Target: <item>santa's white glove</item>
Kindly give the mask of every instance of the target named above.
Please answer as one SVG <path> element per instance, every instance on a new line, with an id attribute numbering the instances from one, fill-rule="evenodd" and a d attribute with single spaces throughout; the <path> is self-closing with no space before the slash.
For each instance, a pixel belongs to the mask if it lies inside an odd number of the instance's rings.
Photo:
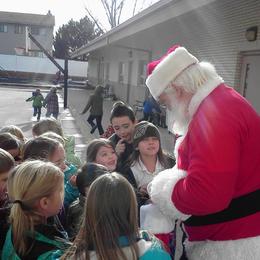
<path id="1" fill-rule="evenodd" d="M 174 168 L 168 169 L 161 172 L 155 177 L 151 183 L 149 183 L 147 189 L 151 199 L 154 204 L 159 207 L 160 211 L 164 214 L 170 218 L 174 219 L 178 219 L 185 220 L 191 216 L 189 215 L 184 214 L 178 210 L 175 206 L 172 201 L 172 194 L 175 186 L 178 181 L 186 176 L 186 171 L 180 170 L 175 167 Z"/>

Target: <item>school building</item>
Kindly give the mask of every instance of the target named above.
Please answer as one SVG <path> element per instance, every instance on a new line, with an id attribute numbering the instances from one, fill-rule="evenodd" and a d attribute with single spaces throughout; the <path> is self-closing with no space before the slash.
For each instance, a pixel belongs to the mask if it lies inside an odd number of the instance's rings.
<path id="1" fill-rule="evenodd" d="M 147 88 L 145 87 L 146 65 L 149 61 L 161 57 L 173 44 L 179 44 L 185 47 L 200 60 L 210 61 L 215 65 L 218 72 L 224 79 L 226 83 L 233 87 L 250 101 L 260 114 L 260 84 L 260 41 L 259 37 L 260 21 L 260 0 L 162 0 L 140 13 L 74 52 L 72 57 L 78 57 L 82 55 L 88 55 L 88 71 L 87 76 L 90 83 L 95 84 L 101 84 L 110 86 L 116 96 L 126 101 L 131 105 L 135 104 L 137 100 L 143 100 L 147 94 Z"/>

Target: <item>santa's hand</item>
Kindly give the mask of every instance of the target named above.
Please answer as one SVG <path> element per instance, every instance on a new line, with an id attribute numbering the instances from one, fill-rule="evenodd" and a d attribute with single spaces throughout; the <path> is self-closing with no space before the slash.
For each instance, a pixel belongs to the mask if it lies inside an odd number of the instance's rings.
<path id="1" fill-rule="evenodd" d="M 147 189 L 151 199 L 154 204 L 159 207 L 160 210 L 166 215 L 171 217 L 175 219 L 178 219 L 185 220 L 190 217 L 190 216 L 183 213 L 178 210 L 175 206 L 172 200 L 172 194 L 175 186 L 179 180 L 185 178 L 187 174 L 185 171 L 180 170 L 175 167 L 174 168 L 165 170 L 161 172 L 156 176 L 155 177 L 152 182 L 149 183 Z"/>

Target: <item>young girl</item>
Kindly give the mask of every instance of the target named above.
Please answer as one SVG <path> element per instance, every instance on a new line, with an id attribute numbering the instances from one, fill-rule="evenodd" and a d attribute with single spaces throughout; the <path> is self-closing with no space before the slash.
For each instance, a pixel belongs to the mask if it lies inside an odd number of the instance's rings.
<path id="1" fill-rule="evenodd" d="M 56 87 L 52 87 L 47 95 L 44 100 L 43 105 L 47 108 L 46 117 L 50 117 L 51 115 L 56 119 L 58 118 L 59 110 L 58 97 L 57 93 L 57 89 Z"/>
<path id="2" fill-rule="evenodd" d="M 136 125 L 133 134 L 133 141 L 134 151 L 130 159 L 129 165 L 132 172 L 135 178 L 137 185 L 141 192 L 146 193 L 147 186 L 159 172 L 163 170 L 168 168 L 172 168 L 175 164 L 175 160 L 163 152 L 161 146 L 160 134 L 158 128 L 154 125 L 146 121 L 142 121 Z"/>
<path id="3" fill-rule="evenodd" d="M 124 102 L 118 101 L 113 107 L 111 112 L 110 121 L 113 127 L 115 132 L 109 139 L 114 145 L 117 154 L 119 159 L 118 167 L 123 169 L 126 162 L 129 158 L 133 151 L 132 136 L 136 122 L 135 114 L 132 108 L 123 103 Z"/>
<path id="4" fill-rule="evenodd" d="M 106 173 L 108 173 L 108 169 L 105 167 L 99 164 L 93 163 L 86 163 L 78 172 L 76 180 L 76 184 L 78 189 L 80 193 L 79 198 L 72 203 L 68 209 L 66 225 L 68 234 L 70 238 L 70 239 L 74 239 L 76 235 L 77 235 L 81 225 L 84 210 L 84 206 L 88 191 L 88 190 L 90 186 L 94 181 L 96 179 L 100 176 Z"/>
<path id="5" fill-rule="evenodd" d="M 9 133 L 17 137 L 22 144 L 24 144 L 26 142 L 26 138 L 22 130 L 18 127 L 14 125 L 7 125 L 5 126 L 0 129 L 0 133 Z"/>
<path id="6" fill-rule="evenodd" d="M 113 146 L 112 142 L 107 139 L 101 138 L 97 139 L 95 139 L 90 142 L 87 148 L 87 155 L 86 160 L 88 163 L 91 162 L 103 165 L 104 166 L 111 172 L 115 170 L 117 166 L 117 157 L 114 146 Z"/>
<path id="7" fill-rule="evenodd" d="M 60 169 L 51 163 L 36 160 L 25 162 L 15 168 L 10 175 L 8 182 L 8 193 L 10 198 L 13 202 L 10 215 L 11 225 L 7 234 L 2 254 L 2 259 L 53 259 L 54 255 L 58 256 L 56 251 L 62 248 L 62 244 L 57 238 L 65 239 L 62 233 L 57 229 L 56 225 L 47 223 L 47 219 L 58 214 L 62 206 L 64 193 L 63 174 Z"/>
<path id="8" fill-rule="evenodd" d="M 6 133 L 0 133 L 0 148 L 6 151 L 10 154 L 11 154 L 14 159 L 16 162 L 16 164 L 20 163 L 21 159 L 21 155 L 22 145 L 20 141 L 19 141 L 17 137 L 9 133 L 5 132 Z"/>
<path id="9" fill-rule="evenodd" d="M 63 138 L 65 143 L 64 147 L 66 154 L 66 160 L 70 163 L 74 165 L 78 168 L 81 166 L 81 162 L 80 158 L 76 155 L 75 154 L 75 137 L 73 136 L 65 136 L 63 132 L 62 127 L 59 121 L 53 118 L 46 118 L 35 124 L 32 129 L 32 133 L 34 137 L 36 137 L 41 135 L 47 132 L 53 132 L 57 134 Z"/>
<path id="10" fill-rule="evenodd" d="M 122 175 L 132 184 L 134 188 L 137 188 L 136 182 L 134 177 L 132 173 L 128 171 L 121 171 L 121 167 L 120 170 L 117 165 L 118 159 L 113 143 L 109 140 L 108 139 L 98 138 L 100 139 L 95 139 L 90 142 L 87 148 L 87 159 L 86 157 L 87 162 L 91 162 L 103 165 L 107 168 L 109 172 L 112 172 L 116 170 Z"/>
<path id="11" fill-rule="evenodd" d="M 90 108 L 90 114 L 87 120 L 91 127 L 90 133 L 93 134 L 98 127 L 99 135 L 101 136 L 104 132 L 102 125 L 103 107 L 103 96 L 102 96 L 104 88 L 102 86 L 98 85 L 95 89 L 94 94 L 90 95 L 89 99 L 86 105 L 81 114 L 85 114 Z M 92 121 L 96 120 L 96 124 Z"/>
<path id="12" fill-rule="evenodd" d="M 8 217 L 10 212 L 10 206 L 9 199 L 7 193 L 7 187 L 6 189 L 8 177 L 11 170 L 14 166 L 15 162 L 13 158 L 9 153 L 4 150 L 0 148 L 0 254 L 4 243 L 5 237 L 9 227 Z"/>
<path id="13" fill-rule="evenodd" d="M 33 101 L 32 105 L 33 107 L 33 116 L 35 117 L 37 114 L 37 121 L 40 121 L 41 113 L 41 107 L 42 109 L 44 99 L 39 88 L 37 88 L 35 92 L 32 93 L 32 97 L 31 97 L 27 99 L 26 98 L 26 102 L 31 101 Z"/>
<path id="14" fill-rule="evenodd" d="M 87 212 L 84 217 L 83 224 L 80 231 L 71 248 L 61 259 L 100 259 L 109 260 L 113 259 L 140 260 L 158 259 L 163 260 L 170 260 L 169 254 L 165 252 L 160 243 L 154 237 L 150 237 L 146 232 L 141 232 L 138 230 L 137 217 L 137 206 L 135 194 L 131 186 L 126 179 L 116 173 L 103 175 L 94 181 L 89 190 L 85 207 L 85 212 Z"/>
<path id="15" fill-rule="evenodd" d="M 79 194 L 78 190 L 76 186 L 76 174 L 75 176 L 76 169 L 72 168 L 74 166 L 66 165 L 65 158 L 65 152 L 63 147 L 61 143 L 54 139 L 49 138 L 40 136 L 34 139 L 29 140 L 25 145 L 23 153 L 23 160 L 34 159 L 46 160 L 53 163 L 61 169 L 64 173 L 65 196 L 64 203 L 65 208 L 77 198 Z"/>

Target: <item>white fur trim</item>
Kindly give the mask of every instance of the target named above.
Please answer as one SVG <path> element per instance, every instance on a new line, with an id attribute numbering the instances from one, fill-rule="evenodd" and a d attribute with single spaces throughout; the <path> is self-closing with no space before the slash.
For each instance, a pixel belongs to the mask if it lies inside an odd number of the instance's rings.
<path id="1" fill-rule="evenodd" d="M 206 84 L 202 85 L 197 91 L 192 98 L 190 102 L 188 110 L 191 117 L 194 115 L 202 101 L 220 84 L 224 82 L 222 78 L 221 77 L 217 77 L 217 78 L 207 81 Z"/>
<path id="2" fill-rule="evenodd" d="M 148 188 L 147 188 L 150 195 L 151 199 L 155 205 L 157 205 L 163 213 L 164 214 L 174 219 L 178 219 L 185 220 L 191 216 L 182 213 L 176 208 L 171 199 L 173 190 L 175 185 L 179 180 L 184 178 L 187 174 L 186 171 L 180 170 L 175 167 L 174 168 L 165 170 L 159 173 L 153 180 L 153 181 L 148 184 Z"/>
<path id="3" fill-rule="evenodd" d="M 140 211 L 140 228 L 151 232 L 154 234 L 164 233 L 168 233 L 172 231 L 174 228 L 174 221 L 172 221 L 172 219 L 167 216 L 163 215 L 162 213 L 156 205 L 152 204 L 148 204 L 148 205 L 141 206 Z"/>
<path id="4" fill-rule="evenodd" d="M 189 260 L 248 260 L 260 260 L 260 236 L 255 237 L 235 240 L 221 241 L 212 241 L 190 242 L 189 241 L 185 242 L 186 253 Z"/>
<path id="5" fill-rule="evenodd" d="M 163 59 L 160 62 L 155 68 L 151 74 L 147 78 L 146 83 L 153 97 L 157 99 L 171 81 L 172 81 L 184 70 L 191 65 L 199 62 L 197 58 L 191 54 L 183 47 L 177 47 L 174 51 L 170 53 Z"/>

